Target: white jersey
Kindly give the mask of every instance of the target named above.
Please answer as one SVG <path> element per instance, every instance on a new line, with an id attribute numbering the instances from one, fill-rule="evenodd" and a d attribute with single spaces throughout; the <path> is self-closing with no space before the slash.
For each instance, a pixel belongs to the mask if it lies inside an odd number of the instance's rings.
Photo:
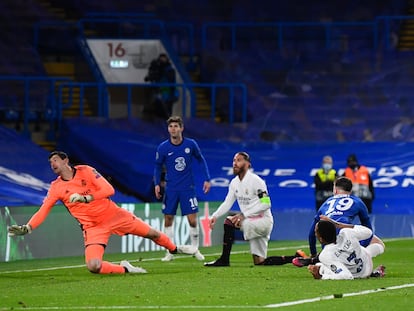
<path id="1" fill-rule="evenodd" d="M 369 238 L 372 234 L 372 231 L 367 227 L 359 225 L 355 225 L 354 228 L 345 228 L 341 229 L 337 236 L 337 240 L 336 244 L 332 243 L 325 246 L 319 255 L 320 274 L 322 275 L 322 279 L 343 279 L 364 278 L 370 276 L 373 268 L 373 264 L 371 256 L 368 253 L 365 248 L 360 245 L 359 241 Z"/>
<path id="2" fill-rule="evenodd" d="M 241 211 L 245 217 L 272 217 L 270 206 L 270 204 L 263 204 L 260 199 L 259 195 L 264 192 L 268 197 L 268 192 L 266 184 L 259 176 L 247 170 L 246 174 L 242 180 L 237 176 L 232 179 L 230 183 L 228 192 L 224 201 L 212 216 L 217 217 L 222 216 L 230 210 L 236 200 L 237 201 Z"/>
<path id="3" fill-rule="evenodd" d="M 267 188 L 265 181 L 255 174 L 248 170 L 242 180 L 237 176 L 232 179 L 230 183 L 228 192 L 224 201 L 212 215 L 212 216 L 217 218 L 226 214 L 232 207 L 235 201 L 237 200 L 239 207 L 245 218 L 241 225 L 241 229 L 244 233 L 245 240 L 250 240 L 256 238 L 262 237 L 268 240 L 273 227 L 273 216 L 271 210 L 271 204 Z"/>

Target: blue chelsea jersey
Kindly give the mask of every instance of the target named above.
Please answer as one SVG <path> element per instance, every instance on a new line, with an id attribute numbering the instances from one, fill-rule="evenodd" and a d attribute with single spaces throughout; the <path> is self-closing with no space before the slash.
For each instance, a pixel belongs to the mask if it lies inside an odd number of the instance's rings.
<path id="1" fill-rule="evenodd" d="M 202 165 L 205 180 L 210 181 L 210 176 L 206 161 L 198 145 L 195 140 L 188 138 L 183 138 L 182 144 L 176 145 L 172 144 L 170 140 L 166 140 L 159 145 L 157 149 L 155 163 L 155 169 L 154 173 L 155 179 L 155 185 L 160 184 L 160 177 L 164 165 L 166 170 L 166 176 L 167 188 L 172 191 L 177 190 L 187 190 L 194 187 L 193 164 L 193 160 L 196 159 Z"/>

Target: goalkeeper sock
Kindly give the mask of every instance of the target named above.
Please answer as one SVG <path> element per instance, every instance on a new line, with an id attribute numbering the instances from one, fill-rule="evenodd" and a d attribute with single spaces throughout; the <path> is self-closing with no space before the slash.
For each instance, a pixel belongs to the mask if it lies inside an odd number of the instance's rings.
<path id="1" fill-rule="evenodd" d="M 119 265 L 110 263 L 111 262 L 103 261 L 101 265 L 101 270 L 100 268 L 99 274 L 123 274 L 126 272 L 124 267 Z"/>
<path id="2" fill-rule="evenodd" d="M 153 240 L 155 243 L 163 247 L 172 252 L 173 251 L 176 249 L 176 246 L 172 241 L 167 235 L 167 234 L 161 232 L 159 238 Z"/>
<path id="3" fill-rule="evenodd" d="M 225 262 L 229 262 L 230 260 L 230 255 L 232 247 L 234 240 L 235 229 L 233 225 L 230 225 L 225 222 L 224 227 L 223 245 L 221 259 Z"/>

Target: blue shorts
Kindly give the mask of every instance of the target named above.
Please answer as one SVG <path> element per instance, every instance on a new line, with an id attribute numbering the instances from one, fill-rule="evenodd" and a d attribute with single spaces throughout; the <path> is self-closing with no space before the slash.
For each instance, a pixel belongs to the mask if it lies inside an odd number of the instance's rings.
<path id="1" fill-rule="evenodd" d="M 182 216 L 190 214 L 198 213 L 198 203 L 195 192 L 193 189 L 185 191 L 170 191 L 166 190 L 163 200 L 162 209 L 162 213 L 168 215 L 176 215 L 179 203 L 180 204 L 181 212 Z"/>

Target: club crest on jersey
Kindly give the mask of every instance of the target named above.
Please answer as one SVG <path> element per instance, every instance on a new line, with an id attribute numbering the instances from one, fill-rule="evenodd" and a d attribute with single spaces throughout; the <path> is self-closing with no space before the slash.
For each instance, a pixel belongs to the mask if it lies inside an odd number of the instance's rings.
<path id="1" fill-rule="evenodd" d="M 186 147 L 188 148 L 185 148 L 184 152 L 187 154 L 191 153 L 190 152 L 190 148 Z"/>

